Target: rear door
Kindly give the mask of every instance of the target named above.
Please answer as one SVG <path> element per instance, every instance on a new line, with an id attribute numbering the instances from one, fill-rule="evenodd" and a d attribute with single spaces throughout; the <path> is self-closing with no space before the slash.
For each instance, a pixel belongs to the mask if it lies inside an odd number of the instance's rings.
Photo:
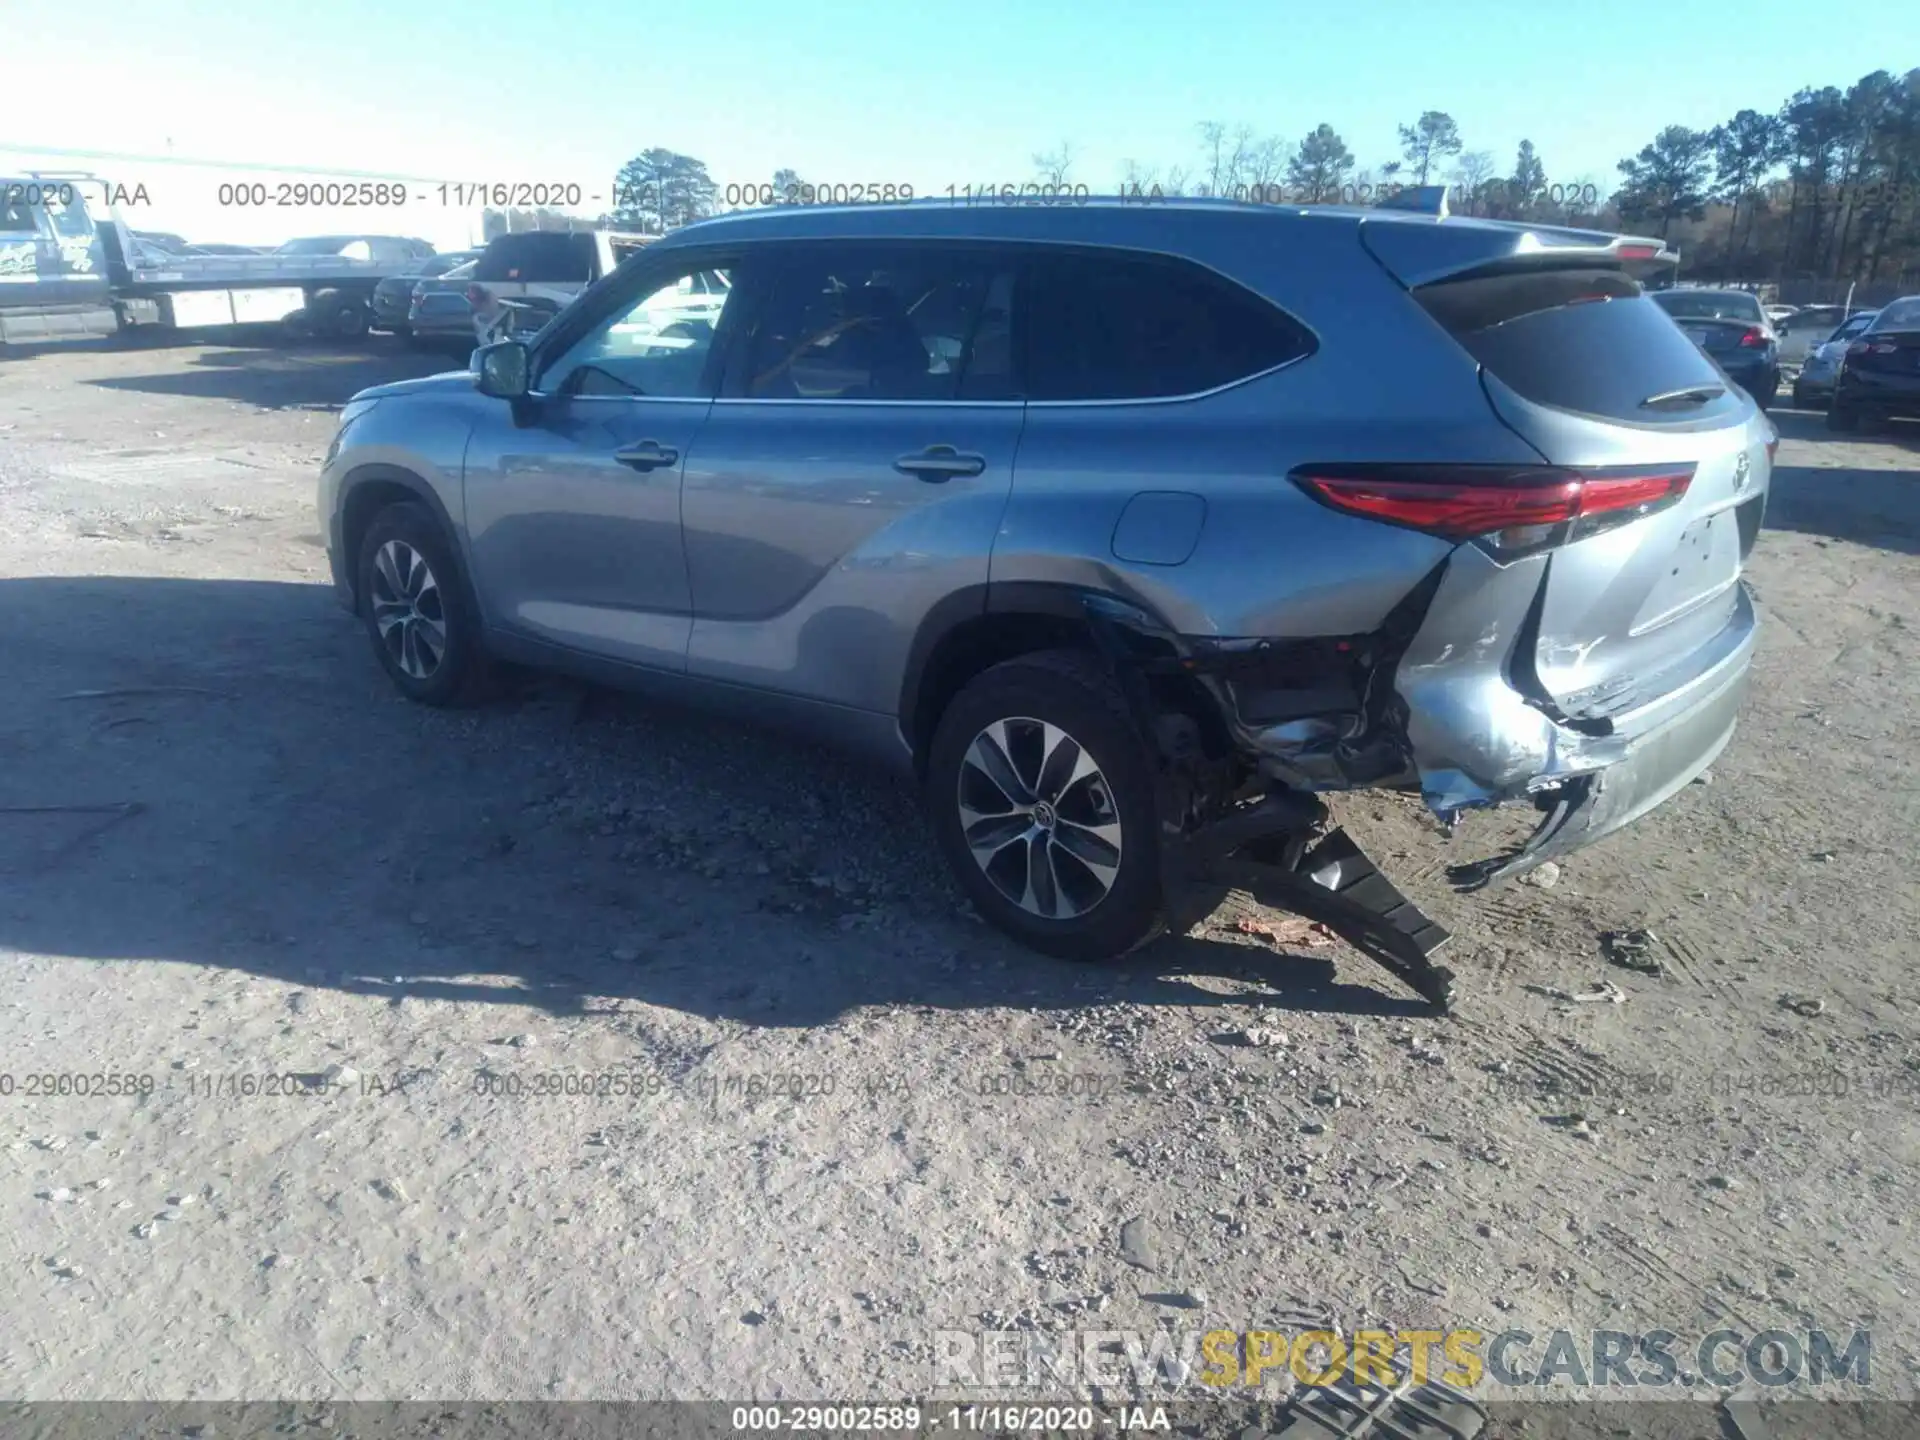
<path id="1" fill-rule="evenodd" d="M 1024 415 L 1012 373 L 1011 316 L 1014 263 L 990 249 L 909 242 L 802 242 L 780 248 L 768 286 L 755 292 L 751 332 L 729 356 L 726 381 L 688 464 L 683 509 L 694 618 L 688 672 L 883 714 L 893 711 L 912 638 L 927 610 L 945 596 L 986 582 L 994 538 L 1006 506 Z M 739 302 L 740 278 L 716 297 L 730 309 Z"/>
<path id="2" fill-rule="evenodd" d="M 1549 463 L 1594 478 L 1644 477 L 1648 503 L 1571 525 L 1547 555 L 1524 634 L 1538 684 L 1572 717 L 1617 717 L 1680 683 L 1737 615 L 1741 568 L 1758 534 L 1775 434 L 1769 422 L 1639 286 L 1616 267 L 1523 265 L 1420 285 L 1412 295 L 1481 366 L 1482 381 L 1496 413 Z"/>

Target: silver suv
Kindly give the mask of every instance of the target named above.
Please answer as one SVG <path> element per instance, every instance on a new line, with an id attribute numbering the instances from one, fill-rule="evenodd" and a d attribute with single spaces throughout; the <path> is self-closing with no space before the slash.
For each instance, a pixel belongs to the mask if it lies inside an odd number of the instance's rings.
<path id="1" fill-rule="evenodd" d="M 532 339 L 483 346 L 469 371 L 367 389 L 347 405 L 318 489 L 336 585 L 397 688 L 428 705 L 474 695 L 493 658 L 692 697 L 857 747 L 915 776 L 943 851 L 982 915 L 1039 951 L 1081 959 L 1117 955 L 1179 922 L 1194 854 L 1279 854 L 1325 818 L 1315 793 L 1377 786 L 1418 791 L 1448 825 L 1465 809 L 1523 800 L 1542 813 L 1525 846 L 1454 871 L 1462 889 L 1518 872 L 1628 824 L 1699 774 L 1731 736 L 1756 635 L 1741 570 L 1759 530 L 1776 435 L 1769 421 L 1642 291 L 1635 275 L 1671 257 L 1653 240 L 1389 211 L 1098 201 L 1037 209 L 934 204 L 769 210 L 698 223 L 660 240 L 598 282 Z M 707 273 L 728 279 L 721 306 L 679 314 L 672 297 Z"/>

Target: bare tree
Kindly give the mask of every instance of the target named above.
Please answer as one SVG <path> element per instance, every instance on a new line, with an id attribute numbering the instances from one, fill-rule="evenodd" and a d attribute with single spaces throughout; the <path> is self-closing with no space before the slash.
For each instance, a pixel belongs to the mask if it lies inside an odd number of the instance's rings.
<path id="1" fill-rule="evenodd" d="M 1243 175 L 1243 182 L 1255 198 L 1266 198 L 1282 179 L 1289 154 L 1288 142 L 1279 136 L 1268 136 L 1258 140 L 1248 148 Z"/>
<path id="2" fill-rule="evenodd" d="M 1202 156 L 1202 179 L 1197 187 L 1197 193 L 1204 195 L 1218 195 L 1228 166 L 1229 146 L 1226 125 L 1217 121 L 1203 121 L 1198 124 Z"/>
<path id="3" fill-rule="evenodd" d="M 1070 141 L 1062 140 L 1054 150 L 1036 154 L 1032 157 L 1037 176 L 1041 183 L 1056 188 L 1070 184 L 1070 175 L 1075 156 L 1074 148 Z"/>
<path id="4" fill-rule="evenodd" d="M 1488 187 L 1496 168 L 1492 153 L 1485 151 L 1468 151 L 1459 156 L 1450 178 L 1458 186 L 1462 201 L 1460 208 L 1471 214 L 1487 213 L 1490 209 Z"/>

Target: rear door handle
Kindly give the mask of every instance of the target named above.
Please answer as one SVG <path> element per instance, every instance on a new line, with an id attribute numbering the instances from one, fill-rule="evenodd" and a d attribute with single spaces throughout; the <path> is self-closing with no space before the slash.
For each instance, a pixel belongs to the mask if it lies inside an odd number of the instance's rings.
<path id="1" fill-rule="evenodd" d="M 613 459 L 637 471 L 645 472 L 676 465 L 680 459 L 677 449 L 660 446 L 656 441 L 646 440 L 615 451 Z"/>
<path id="2" fill-rule="evenodd" d="M 892 463 L 895 470 L 930 483 L 941 483 L 955 476 L 971 477 L 982 474 L 987 464 L 985 456 L 961 452 L 949 445 L 934 445 L 921 452 L 901 456 Z"/>

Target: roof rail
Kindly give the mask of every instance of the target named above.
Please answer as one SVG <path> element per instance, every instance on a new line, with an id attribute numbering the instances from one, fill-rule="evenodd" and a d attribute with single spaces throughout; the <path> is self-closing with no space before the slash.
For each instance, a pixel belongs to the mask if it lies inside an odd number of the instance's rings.
<path id="1" fill-rule="evenodd" d="M 1427 214 L 1439 218 L 1445 218 L 1451 214 L 1448 199 L 1449 185 L 1442 184 L 1408 187 L 1396 192 L 1384 200 L 1377 202 L 1373 208 Z"/>

